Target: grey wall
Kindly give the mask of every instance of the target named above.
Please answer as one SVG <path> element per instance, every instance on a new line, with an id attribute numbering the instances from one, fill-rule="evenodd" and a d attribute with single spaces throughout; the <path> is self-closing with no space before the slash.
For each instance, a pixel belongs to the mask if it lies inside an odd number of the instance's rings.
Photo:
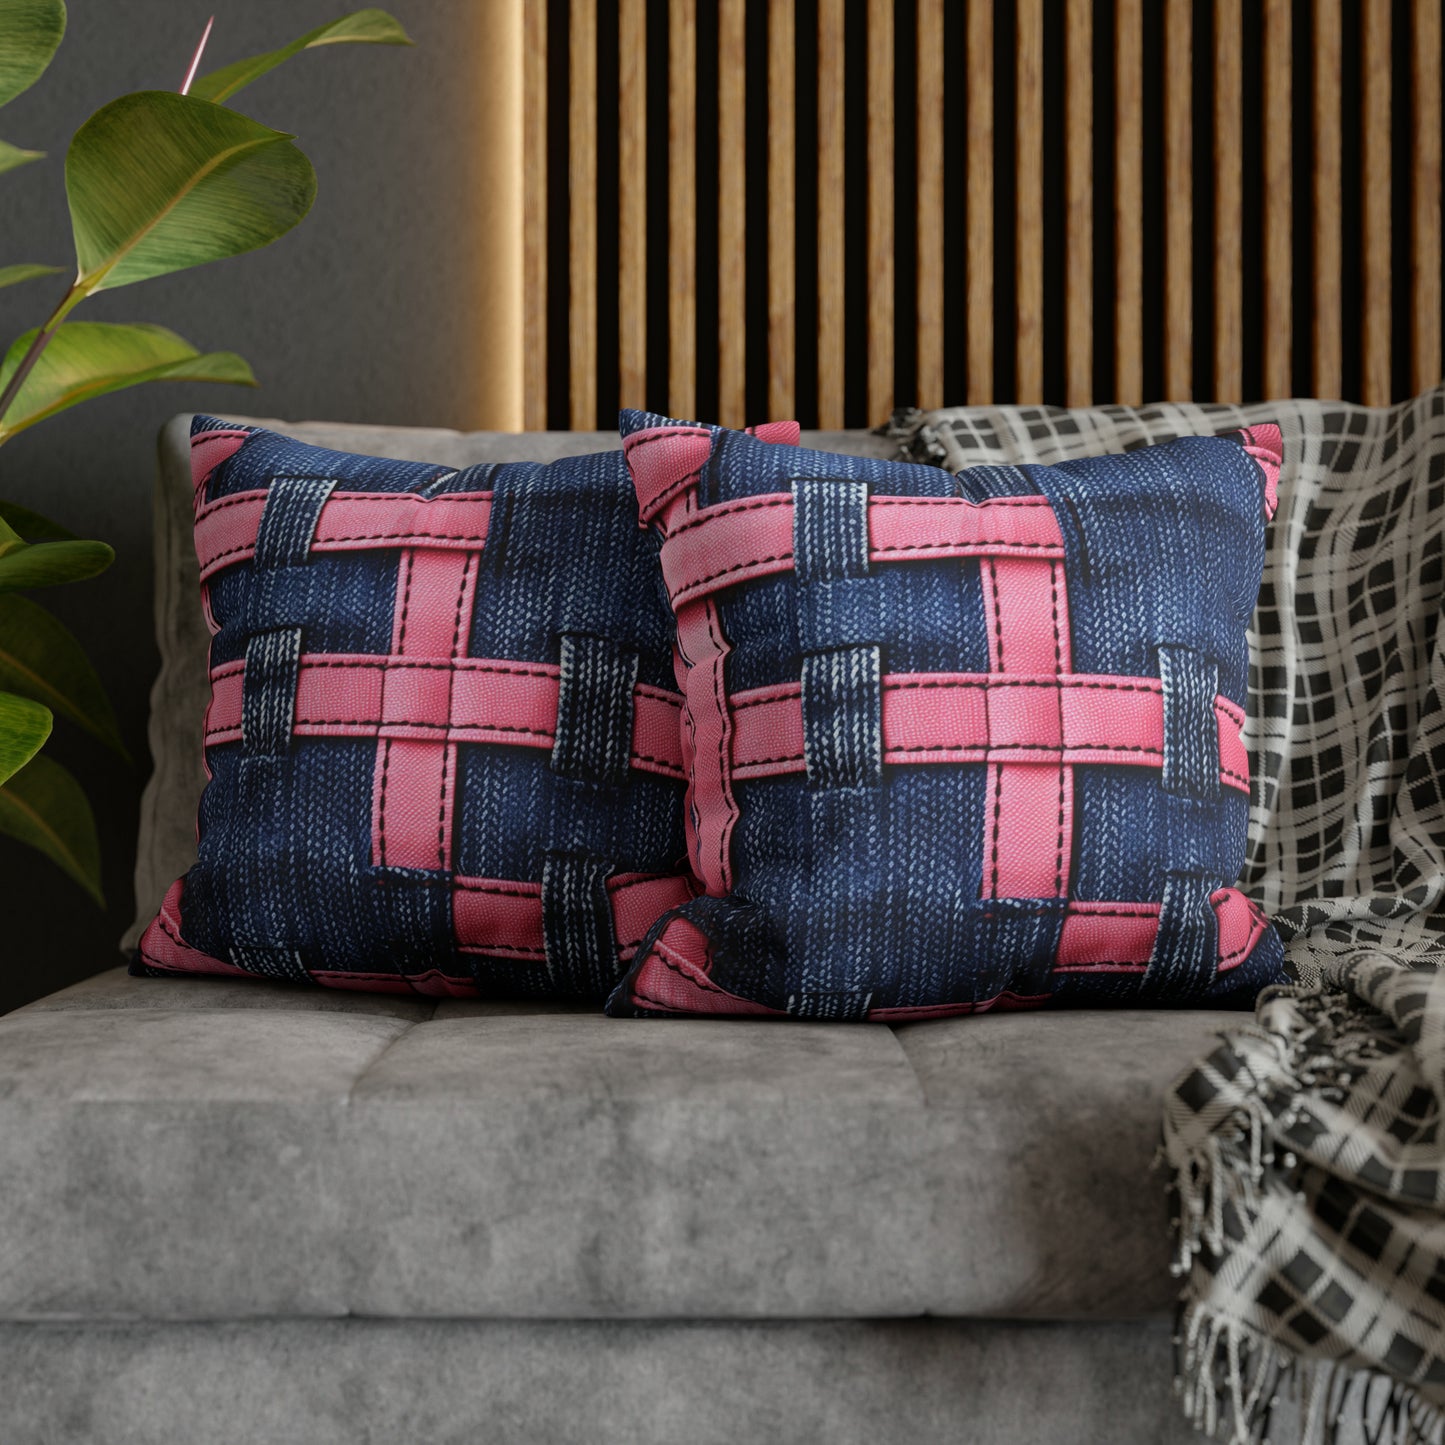
<path id="1" fill-rule="evenodd" d="M 418 43 L 415 49 L 344 47 L 303 55 L 238 98 L 238 109 L 297 136 L 319 172 L 319 196 L 308 220 L 269 250 L 98 297 L 76 318 L 164 323 L 203 349 L 236 349 L 252 363 L 262 390 L 169 384 L 118 394 L 53 418 L 0 449 L 0 494 L 45 512 L 79 533 L 111 542 L 118 561 L 103 578 L 44 597 L 86 643 L 109 689 L 137 766 L 130 771 L 62 724 L 54 751 L 88 786 L 101 828 L 108 911 L 102 913 L 48 863 L 0 837 L 0 1012 L 117 962 L 116 943 L 132 912 L 131 875 L 139 793 L 149 769 L 145 737 L 147 694 L 158 662 L 152 642 L 150 512 L 156 430 L 169 415 L 184 410 L 459 427 L 475 426 L 476 237 L 488 217 L 477 179 L 478 15 L 491 0 L 391 0 L 390 7 Z M 128 90 L 176 87 L 209 13 L 219 12 L 208 60 L 215 65 L 277 45 L 360 4 L 345 0 L 71 0 L 70 32 L 46 78 L 0 114 L 0 137 L 50 153 L 50 159 L 0 179 L 0 261 L 71 262 L 61 162 L 71 133 L 99 106 Z M 0 343 L 40 322 L 63 288 L 43 281 L 0 291 Z"/>

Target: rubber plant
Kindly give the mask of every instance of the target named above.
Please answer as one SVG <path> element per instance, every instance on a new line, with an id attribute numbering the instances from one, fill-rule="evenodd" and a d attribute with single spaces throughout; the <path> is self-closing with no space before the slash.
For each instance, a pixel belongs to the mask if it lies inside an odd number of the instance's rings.
<path id="1" fill-rule="evenodd" d="M 276 241 L 307 215 L 317 187 L 313 168 L 291 136 L 251 120 L 229 104 L 239 90 L 303 50 L 340 43 L 411 44 L 401 25 L 383 10 L 364 9 L 314 29 L 285 46 L 198 76 L 209 24 L 179 92 L 152 90 L 125 95 L 100 108 L 74 135 L 65 160 L 65 179 L 75 250 L 75 277 L 42 324 L 17 336 L 0 361 L 0 446 L 30 427 L 93 397 L 143 383 L 167 380 L 256 385 L 248 363 L 232 352 L 203 352 L 161 325 L 71 321 L 71 313 L 91 295 L 250 251 Z M 26 592 L 94 577 L 114 559 L 105 542 L 80 539 L 30 510 L 0 500 L 0 831 L 46 854 L 102 905 L 98 842 L 92 809 L 74 776 L 42 751 L 60 714 L 125 758 L 115 719 L 97 674 L 74 636 Z M 0 0 L 0 107 L 39 80 L 63 39 L 67 19 L 63 0 Z M 33 282 L 69 268 L 19 261 L 0 266 L 0 288 Z M 41 153 L 0 141 L 0 174 L 43 159 Z"/>

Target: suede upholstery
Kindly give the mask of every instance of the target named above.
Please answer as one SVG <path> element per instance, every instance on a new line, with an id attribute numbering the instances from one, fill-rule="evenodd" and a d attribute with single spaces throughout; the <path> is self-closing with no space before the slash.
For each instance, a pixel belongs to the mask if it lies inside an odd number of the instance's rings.
<path id="1" fill-rule="evenodd" d="M 638 1323 L 406 1322 L 313 1319 L 172 1325 L 0 1326 L 0 1384 L 7 1445 L 533 1445 L 1011 1445 L 1186 1445 L 1197 1440 L 1170 1397 L 1168 1324 L 1062 1326 L 941 1322 L 825 1322 L 651 1325 Z"/>
<path id="2" fill-rule="evenodd" d="M 1167 1312 L 1172 1294 L 1164 1184 L 1151 1170 L 1162 1088 L 1231 1015 L 1158 1011 L 992 1016 L 869 1028 L 830 1024 L 792 1030 L 764 1020 L 625 1023 L 555 1007 L 348 996 L 260 982 L 132 979 L 112 972 L 0 1019 L 0 1177 L 8 1181 L 0 1320 L 317 1316 L 536 1318 L 773 1318 L 915 1316 L 1124 1319 Z"/>

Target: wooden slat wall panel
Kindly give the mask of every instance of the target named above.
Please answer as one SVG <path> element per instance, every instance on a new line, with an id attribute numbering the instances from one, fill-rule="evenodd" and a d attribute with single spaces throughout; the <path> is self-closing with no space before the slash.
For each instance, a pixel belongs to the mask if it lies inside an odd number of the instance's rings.
<path id="1" fill-rule="evenodd" d="M 1291 167 L 1291 0 L 1265 0 L 1262 49 L 1267 60 L 1263 67 L 1264 236 L 1263 273 L 1263 384 L 1265 397 L 1286 397 L 1291 392 L 1291 270 L 1292 248 Z"/>
<path id="2" fill-rule="evenodd" d="M 894 350 L 894 21 L 892 0 L 869 0 L 866 31 L 868 91 L 867 102 L 867 402 L 869 415 L 883 419 L 893 410 Z"/>
<path id="3" fill-rule="evenodd" d="M 1164 97 L 1165 273 L 1164 396 L 1172 401 L 1192 398 L 1193 283 L 1192 128 L 1192 8 L 1189 0 L 1168 0 L 1164 18 L 1165 36 Z"/>
<path id="4" fill-rule="evenodd" d="M 717 337 L 719 368 L 718 420 L 726 426 L 746 426 L 746 132 L 746 23 L 745 0 L 717 0 L 718 28 L 718 140 L 719 215 L 718 222 L 718 322 Z"/>
<path id="5" fill-rule="evenodd" d="M 1391 269 L 1390 226 L 1391 180 L 1390 124 L 1391 120 L 1390 0 L 1361 0 L 1361 43 L 1362 299 L 1361 344 L 1363 372 L 1360 389 L 1365 405 L 1386 405 L 1391 394 L 1391 318 L 1390 311 Z"/>
<path id="6" fill-rule="evenodd" d="M 1240 51 L 1241 0 L 1214 0 L 1214 189 L 1215 217 L 1213 286 L 1214 290 L 1214 400 L 1239 401 L 1243 393 L 1242 149 L 1243 145 L 1242 74 Z"/>
<path id="7" fill-rule="evenodd" d="M 592 430 L 596 425 L 597 371 L 597 33 L 595 0 L 572 0 L 569 46 L 569 142 L 570 420 L 571 429 Z"/>
<path id="8" fill-rule="evenodd" d="M 793 0 L 769 0 L 768 25 L 768 140 L 769 194 L 768 301 L 769 417 L 776 419 L 791 419 L 796 411 L 796 334 L 795 330 L 796 264 L 795 194 L 796 178 L 795 14 Z"/>
<path id="9" fill-rule="evenodd" d="M 945 328 L 943 307 L 945 238 L 944 207 L 944 0 L 918 0 L 916 16 L 916 153 L 917 175 L 916 225 L 916 398 L 918 406 L 928 408 L 944 405 Z"/>
<path id="10" fill-rule="evenodd" d="M 548 271 L 547 229 L 547 0 L 525 0 L 524 21 L 523 129 L 523 297 L 524 311 L 523 350 L 523 425 L 528 431 L 547 428 L 547 373 L 548 351 L 547 318 Z"/>
<path id="11" fill-rule="evenodd" d="M 1143 99 L 1142 0 L 1115 0 L 1115 226 L 1115 399 L 1124 404 L 1137 404 L 1143 401 L 1143 268 L 1142 245 L 1143 179 Z"/>
<path id="12" fill-rule="evenodd" d="M 818 425 L 827 430 L 844 426 L 844 314 L 845 298 L 844 243 L 845 216 L 844 85 L 844 0 L 819 0 L 817 45 L 818 65 L 818 201 L 817 284 L 818 306 Z"/>
<path id="13" fill-rule="evenodd" d="M 1340 0 L 1314 0 L 1312 20 L 1313 82 L 1313 165 L 1311 199 L 1313 210 L 1313 298 L 1311 383 L 1315 396 L 1340 399 L 1343 389 L 1342 282 L 1342 132 L 1339 100 L 1342 82 L 1342 22 Z"/>
<path id="14" fill-rule="evenodd" d="M 1018 0 L 1016 14 L 1015 180 L 1016 392 L 1019 403 L 1038 404 L 1043 398 L 1043 0 Z"/>
<path id="15" fill-rule="evenodd" d="M 646 133 L 646 0 L 619 0 L 619 267 L 618 290 L 619 314 L 619 396 L 622 407 L 644 407 L 646 403 L 647 262 L 646 191 L 647 138 Z"/>
<path id="16" fill-rule="evenodd" d="M 972 405 L 993 399 L 994 355 L 994 221 L 993 150 L 994 100 L 993 73 L 993 0 L 968 0 L 966 58 L 967 115 L 966 122 L 967 208 L 966 253 L 967 401 Z"/>
<path id="17" fill-rule="evenodd" d="M 669 247 L 669 326 L 668 409 L 677 417 L 693 417 L 696 411 L 696 182 L 696 0 L 669 0 L 669 180 L 668 225 Z"/>
<path id="18" fill-rule="evenodd" d="M 1291 341 L 1298 328 L 1315 394 L 1379 403 L 1442 379 L 1441 0 L 1213 0 L 1202 54 L 1194 53 L 1199 12 L 1186 0 L 815 0 L 801 34 L 794 0 L 702 0 L 709 54 L 699 58 L 699 1 L 495 0 L 515 18 L 522 44 L 507 64 L 520 80 L 520 213 L 510 243 L 521 247 L 523 298 L 499 323 L 523 365 L 488 382 L 488 416 L 595 427 L 599 397 L 741 424 L 765 393 L 747 374 L 749 328 L 766 329 L 768 413 L 829 427 L 879 423 L 896 403 L 1093 401 L 1096 358 L 1111 401 L 1290 394 L 1297 383 Z M 1112 38 L 1112 115 L 1095 127 L 1094 44 L 1101 28 Z M 1013 271 L 1012 336 L 996 334 L 997 282 Z M 716 196 L 716 233 L 698 237 L 697 174 Z M 1095 356 L 1095 296 L 1109 296 L 1112 354 Z M 913 177 L 913 221 L 895 216 L 898 165 Z M 707 395 L 698 396 L 698 305 L 717 309 L 704 320 Z M 597 106 L 612 91 L 598 65 L 616 66 L 616 128 Z M 1009 164 L 1008 214 L 996 210 L 995 163 Z M 1200 233 L 1195 197 L 1212 187 L 1212 234 Z M 617 276 L 598 275 L 598 225 L 609 257 L 616 235 Z M 1392 196 L 1402 187 L 1409 231 L 1392 237 Z M 1095 217 L 1102 203 L 1113 244 L 1095 255 Z M 1111 158 L 1112 194 L 1097 202 L 1098 164 Z M 648 135 L 665 76 L 667 128 Z M 816 359 L 816 389 L 796 376 L 799 354 Z M 1045 225 L 1062 211 L 1063 237 L 1051 253 Z M 1212 151 L 1212 177 L 1195 176 L 1195 157 Z M 615 314 L 616 353 L 597 354 Z M 1050 173 L 1062 179 L 1061 207 L 1044 189 Z M 1408 268 L 1408 285 L 1392 286 L 1392 258 Z M 894 116 L 895 94 L 911 96 L 912 115 Z M 749 164 L 766 150 L 765 185 Z M 767 269 L 749 283 L 749 254 Z M 1063 75 L 1057 103 L 1044 77 Z"/>
<path id="19" fill-rule="evenodd" d="M 1411 150 L 1412 154 L 1411 283 L 1411 390 L 1418 392 L 1438 384 L 1442 377 L 1442 213 L 1442 24 L 1440 0 L 1414 0 L 1411 41 L 1412 81 Z"/>
<path id="20" fill-rule="evenodd" d="M 1067 232 L 1066 237 L 1065 325 L 1066 335 L 1066 404 L 1071 407 L 1086 406 L 1092 401 L 1093 383 L 1093 60 L 1092 0 L 1068 0 L 1066 19 L 1065 101 L 1066 105 L 1065 166 Z"/>

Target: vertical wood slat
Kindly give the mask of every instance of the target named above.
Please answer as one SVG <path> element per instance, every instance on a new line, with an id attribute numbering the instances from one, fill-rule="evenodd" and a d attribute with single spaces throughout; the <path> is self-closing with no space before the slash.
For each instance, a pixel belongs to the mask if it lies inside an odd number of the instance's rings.
<path id="1" fill-rule="evenodd" d="M 1390 304 L 1391 280 L 1390 229 L 1391 184 L 1390 161 L 1391 89 L 1390 0 L 1361 0 L 1361 71 L 1362 99 L 1361 131 L 1362 203 L 1362 368 L 1361 398 L 1367 406 L 1387 405 L 1391 394 L 1391 327 Z"/>
<path id="2" fill-rule="evenodd" d="M 541 430 L 547 427 L 547 286 L 547 0 L 526 0 L 524 13 L 523 96 L 523 294 L 524 314 L 523 347 L 523 425 L 528 430 Z"/>
<path id="3" fill-rule="evenodd" d="M 993 0 L 968 0 L 967 23 L 966 133 L 967 137 L 966 305 L 967 319 L 967 400 L 970 405 L 990 402 L 993 397 L 994 348 L 994 306 L 993 65 Z"/>
<path id="4" fill-rule="evenodd" d="M 1411 388 L 1416 394 L 1436 385 L 1442 378 L 1442 34 L 1440 0 L 1413 0 L 1411 50 L 1412 77 L 1412 133 L 1411 314 Z"/>
<path id="5" fill-rule="evenodd" d="M 717 0 L 719 248 L 717 341 L 719 365 L 718 419 L 724 426 L 746 426 L 746 19 L 745 0 Z"/>
<path id="6" fill-rule="evenodd" d="M 597 177 L 596 156 L 597 128 L 597 92 L 596 0 L 571 0 L 569 50 L 569 286 L 570 428 L 577 430 L 594 430 L 596 423 L 597 377 Z"/>
<path id="7" fill-rule="evenodd" d="M 642 408 L 646 406 L 646 289 L 647 267 L 646 236 L 646 0 L 619 0 L 619 398 L 621 406 Z"/>
<path id="8" fill-rule="evenodd" d="M 1338 399 L 1343 392 L 1342 283 L 1342 134 L 1340 104 L 1342 76 L 1342 29 L 1341 0 L 1312 0 L 1313 169 L 1311 189 L 1313 276 L 1311 393 L 1317 397 Z"/>
<path id="9" fill-rule="evenodd" d="M 1165 219 L 1164 398 L 1179 401 L 1192 399 L 1193 306 L 1192 203 L 1192 7 L 1189 0 L 1168 0 L 1164 18 L 1164 169 Z"/>
<path id="10" fill-rule="evenodd" d="M 768 27 L 768 232 L 769 418 L 790 419 L 796 413 L 795 252 L 796 123 L 795 116 L 795 29 L 794 0 L 769 0 Z"/>
<path id="11" fill-rule="evenodd" d="M 1214 271 L 1214 400 L 1234 403 L 1242 399 L 1243 380 L 1242 195 L 1241 161 L 1243 156 L 1241 42 L 1242 19 L 1241 0 L 1214 0 L 1214 144 L 1213 151 L 1215 202 Z"/>
<path id="12" fill-rule="evenodd" d="M 1019 404 L 1034 405 L 1043 400 L 1043 11 L 1042 0 L 1016 0 L 1016 110 L 1015 123 L 1016 169 L 1015 216 L 1016 365 L 1015 370 L 1016 398 Z"/>
<path id="13" fill-rule="evenodd" d="M 817 244 L 818 328 L 818 424 L 821 429 L 840 429 L 844 424 L 844 85 L 844 0 L 818 0 L 818 237 Z"/>
<path id="14" fill-rule="evenodd" d="M 1263 67 L 1263 176 L 1264 200 L 1263 297 L 1263 384 L 1265 398 L 1283 398 L 1291 395 L 1292 323 L 1291 286 L 1292 248 L 1291 159 L 1291 0 L 1264 0 L 1262 53 L 1269 59 Z"/>
<path id="15" fill-rule="evenodd" d="M 916 403 L 924 410 L 944 405 L 944 129 L 943 0 L 916 0 L 916 155 L 917 177 L 916 248 Z"/>
<path id="16" fill-rule="evenodd" d="M 471 178 L 478 195 L 486 197 L 491 209 L 472 246 L 475 268 L 472 384 L 478 396 L 471 424 L 488 430 L 515 431 L 524 424 L 523 382 L 526 317 L 522 294 L 525 259 L 526 205 L 523 164 L 525 148 L 525 8 L 519 0 L 488 8 L 476 17 L 475 35 L 482 64 L 474 87 L 476 146 Z"/>
<path id="17" fill-rule="evenodd" d="M 886 421 L 894 406 L 894 45 L 892 0 L 868 0 L 866 37 L 868 89 L 867 102 L 867 422 L 871 427 Z"/>
<path id="18" fill-rule="evenodd" d="M 696 354 L 696 183 L 696 0 L 669 0 L 669 120 L 668 157 L 669 181 L 668 233 L 669 241 L 669 317 L 668 408 L 674 416 L 689 417 L 696 414 L 695 358 Z"/>
<path id="19" fill-rule="evenodd" d="M 1072 407 L 1088 406 L 1092 399 L 1093 365 L 1093 169 L 1092 0 L 1068 0 L 1066 16 L 1065 108 L 1066 270 L 1065 295 L 1066 405 Z"/>
<path id="20" fill-rule="evenodd" d="M 1116 113 L 1114 221 L 1115 251 L 1115 399 L 1122 404 L 1137 405 L 1143 401 L 1142 344 L 1142 123 L 1143 56 L 1142 51 L 1142 0 L 1115 0 L 1115 109 Z"/>

